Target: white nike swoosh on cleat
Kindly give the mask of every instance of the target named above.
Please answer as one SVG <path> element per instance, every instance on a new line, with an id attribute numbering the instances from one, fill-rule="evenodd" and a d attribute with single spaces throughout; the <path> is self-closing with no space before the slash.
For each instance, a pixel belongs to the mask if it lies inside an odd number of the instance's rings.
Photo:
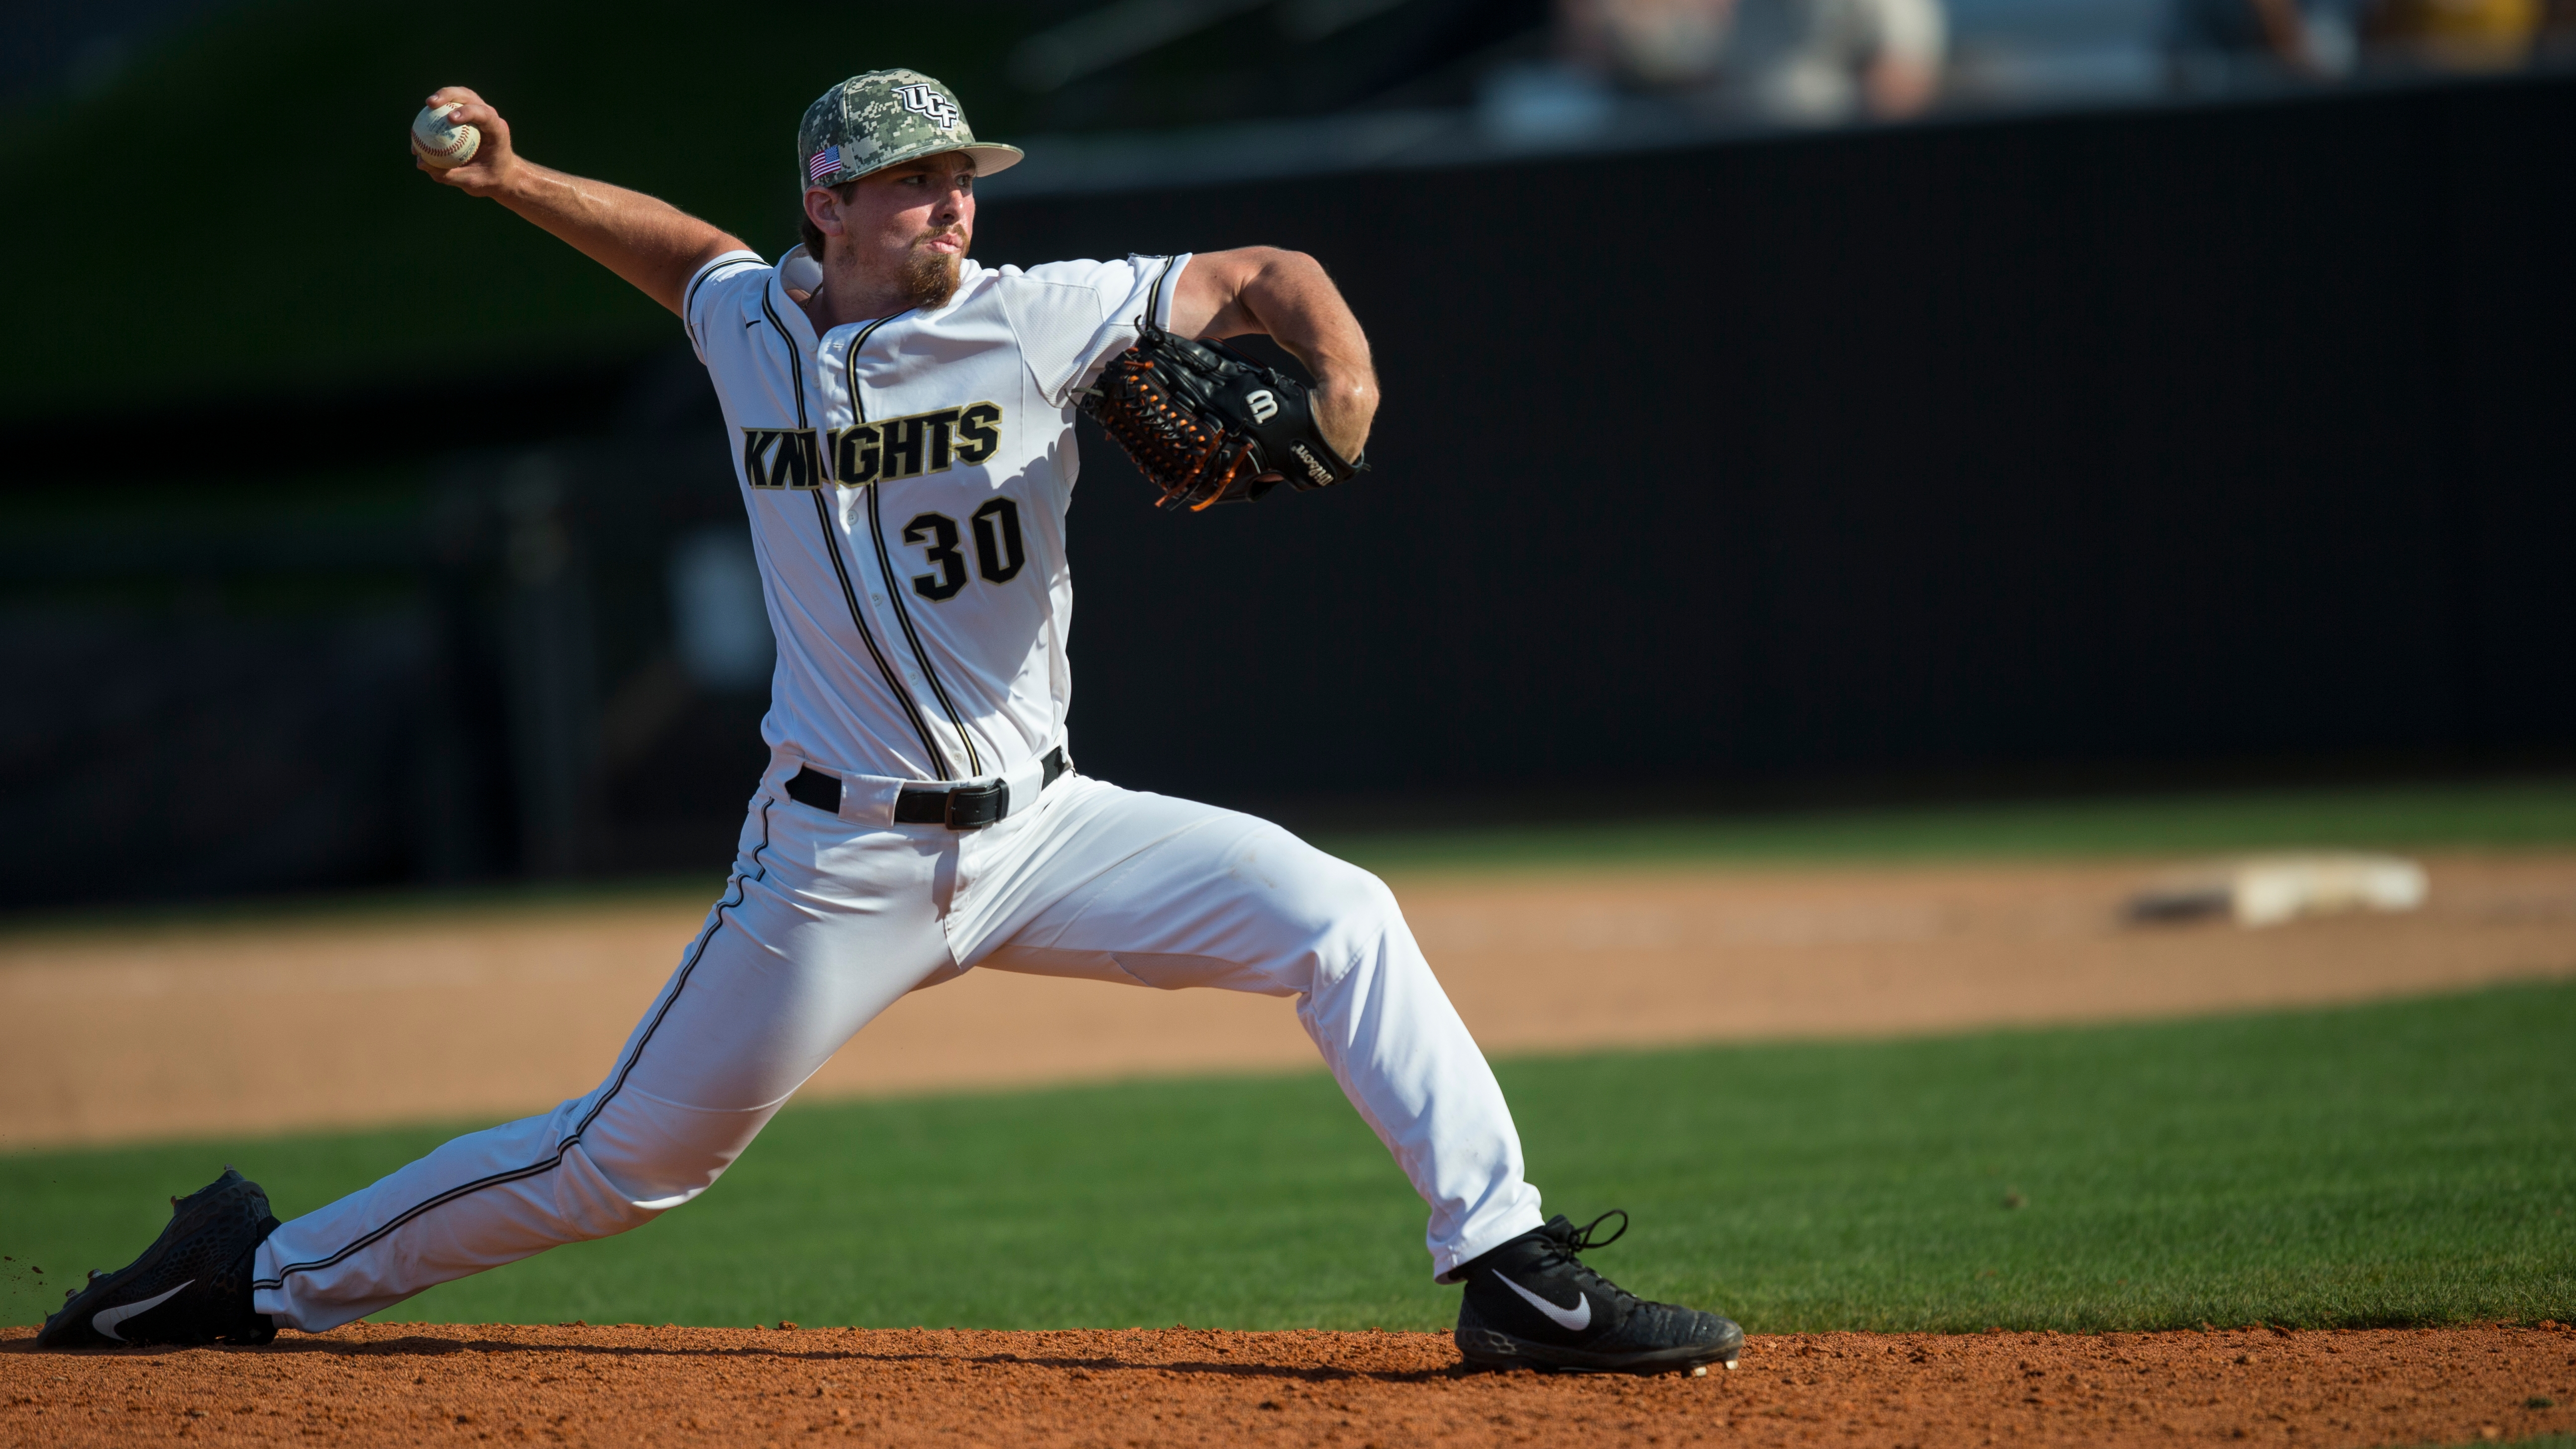
<path id="1" fill-rule="evenodd" d="M 100 1311 L 92 1319 L 93 1328 L 107 1338 L 120 1342 L 125 1341 L 115 1328 L 124 1321 L 160 1305 L 192 1284 L 194 1280 L 189 1280 L 148 1300 Z"/>
<path id="2" fill-rule="evenodd" d="M 1533 1293 L 1500 1272 L 1495 1276 L 1516 1294 L 1543 1313 L 1552 1321 L 1568 1331 L 1579 1332 L 1586 1328 L 1591 1320 L 1592 1305 L 1588 1296 L 1578 1291 L 1578 1304 L 1572 1309 L 1562 1308 Z"/>

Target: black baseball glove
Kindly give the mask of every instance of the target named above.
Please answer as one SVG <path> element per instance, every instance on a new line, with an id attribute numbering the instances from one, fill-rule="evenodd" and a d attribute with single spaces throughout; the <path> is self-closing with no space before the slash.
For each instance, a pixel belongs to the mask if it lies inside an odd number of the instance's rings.
<path id="1" fill-rule="evenodd" d="M 1346 462 L 1322 439 L 1304 385 L 1219 343 L 1182 338 L 1142 321 L 1138 343 L 1107 364 L 1096 385 L 1082 393 L 1079 407 L 1099 422 L 1147 478 L 1164 491 L 1158 507 L 1201 510 L 1215 503 L 1257 500 L 1284 478 L 1301 491 L 1345 481 L 1367 466 L 1364 457 Z"/>

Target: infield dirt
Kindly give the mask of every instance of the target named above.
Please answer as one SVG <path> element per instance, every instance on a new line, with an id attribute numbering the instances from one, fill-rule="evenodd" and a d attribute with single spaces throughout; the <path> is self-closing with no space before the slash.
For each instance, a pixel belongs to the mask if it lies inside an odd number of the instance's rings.
<path id="1" fill-rule="evenodd" d="M 2121 903 L 2167 862 L 2108 862 L 1390 876 L 1401 903 L 1450 995 L 1486 1050 L 1498 1055 L 1775 1037 L 1889 1035 L 2351 1002 L 2576 973 L 2576 854 L 2430 857 L 2431 899 L 2421 911 L 2305 920 L 2273 928 L 2124 925 Z M 0 1018 L 15 1023 L 13 1071 L 0 1075 L 0 1145 L 5 1148 L 525 1115 L 595 1084 L 701 923 L 702 902 L 657 900 L 41 931 L 0 936 Z M 805 1099 L 1189 1073 L 1310 1069 L 1316 1056 L 1286 1001 L 1219 991 L 1167 992 L 977 971 L 904 999 L 816 1074 Z"/>
<path id="2" fill-rule="evenodd" d="M 1443 1334 L 1149 1330 L 1023 1333 L 911 1330 L 361 1325 L 263 1348 L 34 1353 L 29 1329 L 0 1330 L 0 1423 L 9 1443 L 80 1445 L 307 1440 L 360 1445 L 458 1442 L 761 1445 L 848 1439 L 883 1444 L 1120 1446 L 1513 1444 L 1588 1445 L 2108 1446 L 2262 1442 L 2302 1446 L 2469 1444 L 2576 1429 L 2576 1331 L 2551 1326 L 2296 1333 L 2251 1329 L 2176 1334 L 1754 1337 L 1735 1372 L 1647 1378 L 1468 1372 Z"/>

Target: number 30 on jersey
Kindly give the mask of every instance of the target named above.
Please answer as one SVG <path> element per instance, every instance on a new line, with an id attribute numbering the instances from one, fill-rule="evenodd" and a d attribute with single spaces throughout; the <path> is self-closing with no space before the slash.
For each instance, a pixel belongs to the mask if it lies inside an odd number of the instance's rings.
<path id="1" fill-rule="evenodd" d="M 913 577 L 910 582 L 915 593 L 934 602 L 942 602 L 958 594 L 968 583 L 967 563 L 959 551 L 960 531 L 956 522 L 943 514 L 927 512 L 913 518 L 902 531 L 905 543 L 925 548 L 925 559 L 937 572 Z M 976 570 L 988 583 L 1005 584 L 1019 574 L 1027 561 L 1017 504 L 1005 495 L 984 503 L 971 514 Z"/>

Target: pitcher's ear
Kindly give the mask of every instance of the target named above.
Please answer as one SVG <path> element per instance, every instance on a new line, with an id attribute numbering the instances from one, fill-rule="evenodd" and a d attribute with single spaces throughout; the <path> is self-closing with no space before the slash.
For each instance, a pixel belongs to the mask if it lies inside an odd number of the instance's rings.
<path id="1" fill-rule="evenodd" d="M 808 189 L 803 196 L 805 214 L 818 230 L 828 236 L 844 235 L 845 225 L 842 219 L 840 198 L 829 189 L 817 187 Z"/>

